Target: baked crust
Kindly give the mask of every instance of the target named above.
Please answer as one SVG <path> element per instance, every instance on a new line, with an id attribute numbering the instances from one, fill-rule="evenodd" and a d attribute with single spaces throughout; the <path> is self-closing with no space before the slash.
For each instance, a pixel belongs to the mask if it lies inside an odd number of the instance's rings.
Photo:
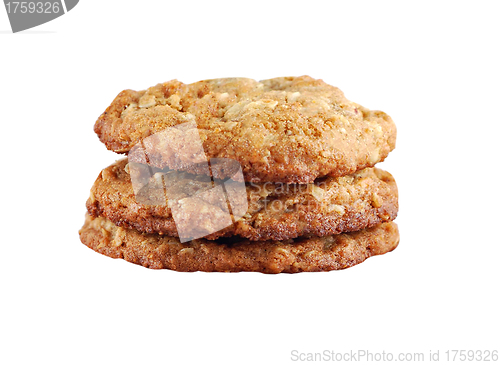
<path id="1" fill-rule="evenodd" d="M 180 243 L 178 239 L 172 237 L 140 233 L 135 230 L 120 228 L 104 217 L 92 218 L 87 213 L 84 225 L 79 233 L 81 241 L 90 248 L 106 256 L 124 259 L 132 263 L 155 269 L 169 269 L 179 271 L 227 272 L 250 271 L 269 273 L 294 273 L 308 271 L 326 271 L 344 269 L 360 263 L 369 257 L 392 251 L 399 244 L 399 235 L 397 226 L 394 222 L 384 223 L 362 231 L 329 236 L 305 238 L 283 241 L 250 241 L 242 239 L 222 239 L 218 241 L 199 239 L 186 243 Z"/>
<path id="2" fill-rule="evenodd" d="M 236 235 L 253 240 L 284 240 L 306 235 L 325 236 L 345 232 L 356 231 L 395 219 L 398 211 L 398 193 L 395 180 L 390 173 L 376 168 L 367 168 L 349 176 L 339 177 L 328 177 L 307 185 L 264 183 L 246 183 L 246 199 L 249 208 L 244 208 L 245 214 L 228 227 L 218 231 L 209 222 L 220 221 L 229 214 L 226 201 L 221 202 L 209 195 L 197 200 L 177 217 L 177 222 L 185 226 L 197 225 L 201 233 L 195 237 L 214 239 L 224 236 Z M 94 217 L 103 216 L 119 226 L 147 233 L 157 233 L 172 236 L 178 236 L 178 231 L 165 197 L 163 187 L 160 182 L 159 197 L 155 197 L 159 172 L 149 179 L 148 183 L 136 196 L 132 185 L 128 160 L 123 159 L 106 168 L 100 173 L 93 186 L 86 204 L 88 212 Z M 185 188 L 193 177 L 188 174 L 180 174 L 177 185 L 170 188 L 170 200 L 196 195 L 196 191 Z M 212 183 L 210 180 L 195 186 L 200 190 Z M 143 196 L 144 190 L 151 196 Z M 233 212 L 240 209 L 233 207 Z"/>
<path id="3" fill-rule="evenodd" d="M 142 91 L 123 90 L 95 123 L 94 130 L 108 149 L 121 153 L 129 153 L 135 145 L 139 152 L 130 154 L 131 161 L 149 164 L 153 166 L 198 173 L 197 164 L 207 158 L 227 158 L 240 162 L 246 182 L 311 183 L 320 176 L 344 176 L 382 161 L 395 146 L 396 128 L 391 118 L 383 112 L 370 110 L 348 100 L 340 90 L 322 81 L 307 76 L 297 77 L 280 77 L 259 82 L 244 78 L 231 78 L 206 80 L 186 85 L 176 80 L 163 83 Z M 182 139 L 182 146 L 167 142 L 162 134 L 170 128 L 184 123 L 195 123 L 198 132 Z M 195 139 L 202 140 L 202 153 Z"/>

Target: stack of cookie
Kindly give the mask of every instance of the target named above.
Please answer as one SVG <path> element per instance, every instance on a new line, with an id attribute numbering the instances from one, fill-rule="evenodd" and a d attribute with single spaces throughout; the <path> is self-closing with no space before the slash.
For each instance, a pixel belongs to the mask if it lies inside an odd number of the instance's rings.
<path id="1" fill-rule="evenodd" d="M 151 268 L 165 268 L 180 271 L 256 271 L 269 273 L 336 270 L 353 266 L 371 256 L 383 254 L 394 249 L 400 240 L 395 220 L 398 209 L 398 195 L 395 181 L 389 173 L 373 167 L 377 163 L 384 160 L 395 146 L 396 128 L 390 117 L 381 111 L 372 111 L 346 99 L 340 90 L 319 80 L 304 76 L 278 78 L 260 81 L 243 78 L 206 80 L 187 85 L 174 80 L 138 92 L 130 90 L 121 92 L 96 122 L 94 129 L 106 148 L 128 156 L 101 171 L 92 189 L 87 204 L 88 211 L 80 236 L 83 243 L 94 250 L 110 257 L 119 258 Z"/>

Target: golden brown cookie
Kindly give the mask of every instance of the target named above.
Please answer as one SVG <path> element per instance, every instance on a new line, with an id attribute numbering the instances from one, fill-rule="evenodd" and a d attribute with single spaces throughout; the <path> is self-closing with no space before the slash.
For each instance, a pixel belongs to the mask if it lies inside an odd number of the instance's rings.
<path id="1" fill-rule="evenodd" d="M 179 271 L 235 272 L 240 271 L 254 271 L 266 273 L 294 273 L 306 271 L 327 271 L 347 268 L 360 263 L 369 257 L 392 251 L 399 244 L 399 235 L 397 226 L 394 222 L 384 223 L 361 231 L 330 236 L 305 238 L 283 241 L 250 241 L 242 239 L 222 239 L 215 241 L 200 239 L 181 244 L 178 239 L 167 236 L 140 233 L 136 231 L 118 227 L 104 217 L 93 218 L 86 214 L 85 223 L 79 233 L 82 242 L 93 250 L 113 258 L 121 258 L 136 264 L 155 269 L 169 269 Z"/>
<path id="2" fill-rule="evenodd" d="M 121 92 L 96 122 L 94 130 L 108 149 L 121 153 L 128 153 L 131 161 L 148 164 L 160 168 L 168 167 L 173 169 L 199 173 L 198 164 L 213 158 L 233 159 L 241 164 L 246 181 L 257 182 L 310 183 L 321 176 L 344 176 L 382 161 L 395 146 L 396 128 L 391 118 L 383 112 L 370 110 L 348 100 L 338 88 L 307 76 L 297 77 L 283 77 L 260 81 L 243 78 L 230 78 L 200 81 L 192 84 L 184 84 L 175 80 L 160 84 L 143 91 L 126 90 Z"/>
<path id="3" fill-rule="evenodd" d="M 376 168 L 368 168 L 348 176 L 319 179 L 313 184 L 248 183 L 242 187 L 246 205 L 243 210 L 233 205 L 230 213 L 226 200 L 221 200 L 217 194 L 199 194 L 200 191 L 214 192 L 211 180 L 196 181 L 196 177 L 186 173 L 179 173 L 176 180 L 168 180 L 169 203 L 177 207 L 183 204 L 182 214 L 175 217 L 177 224 L 193 227 L 194 237 L 213 239 L 223 236 L 237 235 L 253 240 L 283 240 L 306 235 L 325 236 L 343 232 L 356 231 L 395 219 L 398 211 L 398 194 L 396 184 L 391 174 Z M 167 199 L 162 178 L 165 174 L 159 169 L 135 195 L 130 174 L 131 166 L 138 166 L 124 159 L 104 169 L 99 175 L 92 188 L 87 204 L 88 211 L 93 217 L 102 216 L 107 217 L 116 225 L 148 233 L 158 233 L 178 237 L 178 233 Z M 219 222 L 228 216 L 230 226 L 221 230 L 214 228 L 211 222 Z M 230 214 L 236 211 L 241 211 L 241 217 L 232 224 Z M 230 195 L 231 185 L 226 183 L 226 189 Z M 184 199 L 195 195 L 196 199 Z"/>

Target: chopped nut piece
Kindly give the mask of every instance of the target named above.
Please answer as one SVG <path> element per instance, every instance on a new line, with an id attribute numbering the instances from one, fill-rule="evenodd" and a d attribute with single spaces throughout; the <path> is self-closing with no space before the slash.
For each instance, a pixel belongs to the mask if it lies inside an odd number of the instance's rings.
<path id="1" fill-rule="evenodd" d="M 172 94 L 167 100 L 167 102 L 171 107 L 175 109 L 180 110 L 182 109 L 182 105 L 180 103 L 180 96 L 176 94 Z"/>
<path id="2" fill-rule="evenodd" d="M 289 251 L 283 248 L 279 247 L 278 246 L 275 250 L 275 252 L 285 255 L 285 256 L 289 254 Z"/>
<path id="3" fill-rule="evenodd" d="M 378 208 L 382 206 L 382 200 L 379 195 L 375 192 L 372 195 L 372 206 L 376 208 Z"/>
<path id="4" fill-rule="evenodd" d="M 156 105 L 155 97 L 154 95 L 146 94 L 139 99 L 139 107 L 142 108 L 146 108 L 151 107 Z"/>
<path id="5" fill-rule="evenodd" d="M 118 247 L 122 245 L 123 243 L 123 239 L 125 235 L 125 231 L 123 228 L 119 227 L 118 227 L 116 231 L 115 236 L 112 242 L 112 243 L 114 247 Z"/>
<path id="6" fill-rule="evenodd" d="M 112 171 L 108 169 L 105 169 L 101 172 L 103 180 L 107 181 L 112 180 L 113 176 L 114 175 Z"/>
<path id="7" fill-rule="evenodd" d="M 322 201 L 324 197 L 325 191 L 321 188 L 313 184 L 309 184 L 311 185 L 308 185 L 308 192 L 318 201 Z"/>
<path id="8" fill-rule="evenodd" d="M 346 210 L 344 206 L 335 204 L 331 204 L 329 207 L 330 211 L 332 211 L 341 215 L 344 215 Z"/>
<path id="9" fill-rule="evenodd" d="M 227 122 L 223 125 L 225 127 L 223 128 L 227 130 L 231 130 L 240 123 L 236 122 Z"/>
<path id="10" fill-rule="evenodd" d="M 244 108 L 244 110 L 252 109 L 269 108 L 273 109 L 277 106 L 278 102 L 278 101 L 273 100 L 269 99 L 263 99 L 247 104 Z"/>
<path id="11" fill-rule="evenodd" d="M 295 102 L 297 99 L 301 94 L 300 92 L 295 92 L 291 93 L 288 93 L 287 100 L 290 102 Z"/>
<path id="12" fill-rule="evenodd" d="M 216 94 L 216 98 L 219 100 L 224 100 L 228 98 L 229 94 L 226 92 L 222 93 L 218 93 Z"/>
<path id="13" fill-rule="evenodd" d="M 191 247 L 187 248 L 184 248 L 179 251 L 179 254 L 192 254 L 194 253 L 194 249 Z"/>

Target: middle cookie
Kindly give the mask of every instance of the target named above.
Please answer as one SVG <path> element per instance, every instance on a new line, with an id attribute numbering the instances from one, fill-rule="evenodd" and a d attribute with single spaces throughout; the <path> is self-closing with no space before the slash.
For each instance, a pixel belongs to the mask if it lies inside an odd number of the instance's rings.
<path id="1" fill-rule="evenodd" d="M 398 194 L 396 184 L 391 174 L 376 168 L 368 168 L 347 176 L 322 178 L 311 184 L 256 183 L 230 183 L 190 174 L 153 169 L 145 165 L 129 164 L 126 158 L 102 170 L 92 188 L 86 208 L 93 217 L 104 216 L 118 226 L 135 229 L 141 232 L 162 234 L 179 237 L 179 233 L 188 229 L 194 238 L 216 239 L 220 237 L 236 235 L 252 240 L 285 240 L 307 235 L 322 236 L 361 230 L 377 224 L 394 220 L 398 210 Z M 142 170 L 150 172 L 139 184 L 131 176 L 131 170 L 136 172 Z M 240 199 L 232 200 L 237 194 Z"/>

